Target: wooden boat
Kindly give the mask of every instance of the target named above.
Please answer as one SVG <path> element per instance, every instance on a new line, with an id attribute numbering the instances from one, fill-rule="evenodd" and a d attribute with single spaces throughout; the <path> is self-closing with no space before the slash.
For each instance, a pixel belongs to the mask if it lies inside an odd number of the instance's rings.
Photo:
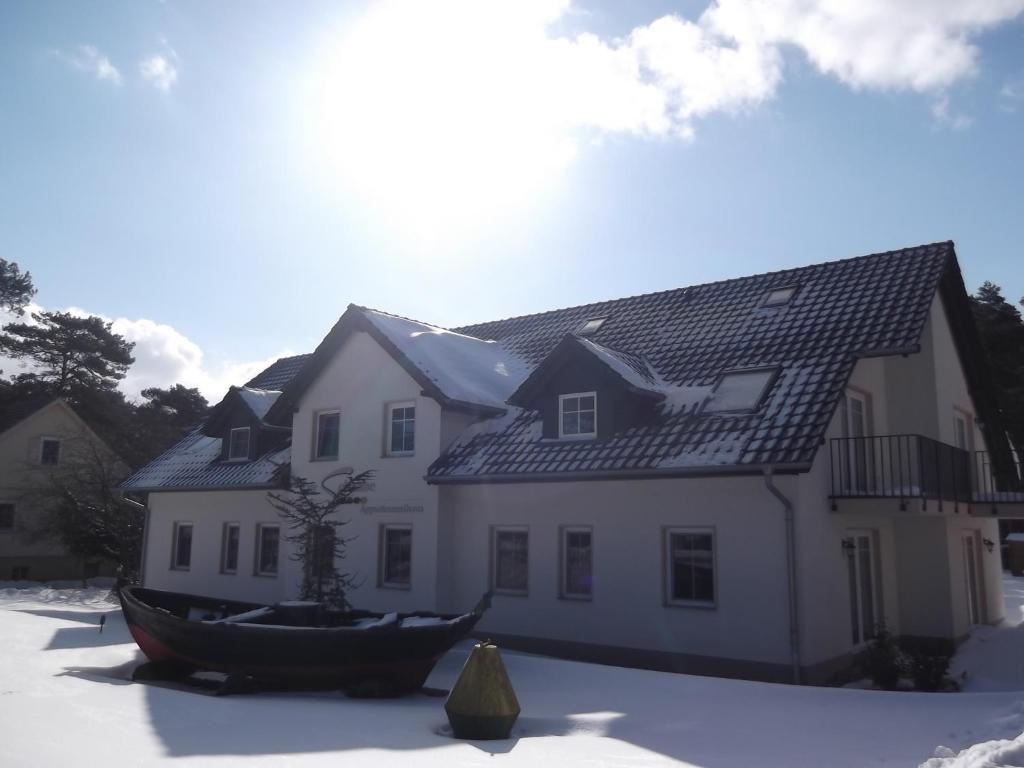
<path id="1" fill-rule="evenodd" d="M 322 688 L 349 688 L 367 683 L 383 686 L 385 690 L 401 693 L 419 689 L 440 657 L 470 632 L 490 605 L 490 593 L 486 593 L 471 612 L 459 615 L 425 612 L 385 614 L 359 610 L 341 611 L 326 609 L 317 603 L 291 602 L 271 606 L 128 586 L 118 591 L 126 624 L 139 647 L 150 660 L 185 672 L 206 670 L 292 686 Z"/>

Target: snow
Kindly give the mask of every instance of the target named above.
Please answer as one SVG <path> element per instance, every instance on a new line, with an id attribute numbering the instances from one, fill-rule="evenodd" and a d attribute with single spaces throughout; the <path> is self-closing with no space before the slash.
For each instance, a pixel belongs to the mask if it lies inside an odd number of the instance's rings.
<path id="1" fill-rule="evenodd" d="M 1006 578 L 1011 621 L 989 632 L 977 631 L 956 663 L 966 665 L 967 681 L 998 678 L 1016 690 L 934 694 L 800 687 L 670 674 L 562 661 L 506 651 L 502 654 L 523 711 L 509 741 L 461 742 L 448 737 L 442 699 L 416 695 L 392 700 L 349 699 L 338 693 L 267 693 L 218 697 L 128 682 L 131 671 L 142 659 L 106 589 L 0 588 L 0 724 L 0 765 L 65 766 L 153 765 L 196 766 L 455 766 L 614 766 L 813 767 L 847 768 L 884 767 L 973 768 L 1024 764 L 1024 666 L 1009 656 L 1001 666 L 995 658 L 1009 651 L 1024 616 L 1024 579 Z M 450 689 L 472 645 L 466 641 L 444 656 L 426 684 Z M 985 634 L 986 653 L 969 650 Z M 100 634 L 99 617 L 108 618 Z"/>
<path id="2" fill-rule="evenodd" d="M 481 405 L 504 408 L 506 401 L 528 375 L 530 366 L 496 342 L 483 340 L 374 310 L 366 309 L 363 314 L 426 376 L 450 399 Z"/>
<path id="3" fill-rule="evenodd" d="M 665 383 L 647 366 L 650 378 L 645 377 L 622 359 L 611 350 L 586 339 L 577 339 L 580 343 L 630 385 L 639 389 L 653 391 L 661 391 Z"/>
<path id="4" fill-rule="evenodd" d="M 247 387 L 239 387 L 237 390 L 243 400 L 256 416 L 262 421 L 278 397 L 281 393 L 280 391 L 255 389 Z"/>

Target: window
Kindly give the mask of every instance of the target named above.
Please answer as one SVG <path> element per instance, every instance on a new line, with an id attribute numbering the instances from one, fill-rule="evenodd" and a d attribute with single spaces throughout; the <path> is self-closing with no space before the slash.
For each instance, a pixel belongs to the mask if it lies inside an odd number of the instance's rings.
<path id="1" fill-rule="evenodd" d="M 528 533 L 526 529 L 494 528 L 492 532 L 492 586 L 496 592 L 526 595 L 528 587 Z"/>
<path id="2" fill-rule="evenodd" d="M 379 582 L 381 586 L 408 588 L 411 583 L 411 550 L 412 532 L 410 526 L 390 525 L 382 525 L 380 537 L 381 546 Z"/>
<path id="3" fill-rule="evenodd" d="M 580 438 L 596 436 L 596 392 L 559 395 L 559 437 L 575 437 Z"/>
<path id="4" fill-rule="evenodd" d="M 727 372 L 722 374 L 703 410 L 711 413 L 755 410 L 760 405 L 765 393 L 775 377 L 778 369 L 762 369 L 756 370 Z"/>
<path id="5" fill-rule="evenodd" d="M 6 502 L 4 503 L 0 503 L 0 531 L 9 530 L 13 530 L 14 524 L 15 504 Z"/>
<path id="6" fill-rule="evenodd" d="M 319 460 L 337 459 L 339 455 L 340 411 L 325 411 L 316 414 L 316 423 L 314 459 Z"/>
<path id="7" fill-rule="evenodd" d="M 592 594 L 593 579 L 592 572 L 592 529 L 584 527 L 566 527 L 561 529 L 562 576 L 560 588 L 561 596 L 567 598 L 589 599 Z"/>
<path id="8" fill-rule="evenodd" d="M 606 317 L 597 317 L 586 320 L 577 333 L 577 335 L 586 336 L 596 333 L 603 325 L 607 319 Z"/>
<path id="9" fill-rule="evenodd" d="M 228 574 L 233 574 L 237 572 L 240 534 L 240 523 L 225 523 L 223 529 L 222 535 L 221 558 L 221 573 Z"/>
<path id="10" fill-rule="evenodd" d="M 410 455 L 414 453 L 415 445 L 415 404 L 410 402 L 392 404 L 388 405 L 388 415 L 389 431 L 387 451 L 387 455 L 391 456 L 402 455 Z"/>
<path id="11" fill-rule="evenodd" d="M 957 409 L 954 412 L 954 419 L 955 441 L 956 447 L 966 451 L 970 451 L 971 441 L 970 416 L 966 413 Z"/>
<path id="12" fill-rule="evenodd" d="M 189 522 L 175 522 L 173 527 L 172 560 L 172 569 L 179 570 L 190 570 L 193 533 L 193 524 Z"/>
<path id="13" fill-rule="evenodd" d="M 52 438 L 44 437 L 41 441 L 40 463 L 47 466 L 54 466 L 59 465 L 61 449 L 61 440 L 58 438 Z"/>
<path id="14" fill-rule="evenodd" d="M 714 606 L 716 601 L 715 588 L 715 568 L 714 539 L 712 531 L 685 529 L 667 529 L 665 533 L 666 563 L 666 599 L 669 604 L 706 606 Z"/>
<path id="15" fill-rule="evenodd" d="M 229 447 L 228 460 L 243 460 L 249 458 L 250 440 L 250 427 L 232 428 L 229 437 Z"/>
<path id="16" fill-rule="evenodd" d="M 782 306 L 790 302 L 797 290 L 797 286 L 785 286 L 770 290 L 766 295 L 761 304 L 762 307 L 775 307 Z"/>
<path id="17" fill-rule="evenodd" d="M 257 524 L 257 533 L 256 574 L 264 576 L 276 576 L 278 572 L 279 556 L 279 543 L 280 533 L 279 526 L 270 524 Z"/>
<path id="18" fill-rule="evenodd" d="M 318 593 L 326 587 L 325 580 L 329 578 L 333 571 L 336 551 L 337 537 L 335 526 L 328 523 L 324 523 L 317 526 L 309 526 L 306 531 L 306 544 L 308 556 L 303 564 L 305 574 L 309 583 L 313 585 Z"/>

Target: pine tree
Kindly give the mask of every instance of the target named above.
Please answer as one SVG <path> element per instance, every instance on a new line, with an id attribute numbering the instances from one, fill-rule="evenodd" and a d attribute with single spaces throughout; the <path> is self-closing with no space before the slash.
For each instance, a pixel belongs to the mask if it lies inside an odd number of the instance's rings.
<path id="1" fill-rule="evenodd" d="M 346 594 L 361 583 L 356 574 L 339 570 L 337 561 L 344 560 L 346 547 L 352 539 L 340 535 L 339 530 L 351 521 L 338 519 L 335 515 L 346 505 L 362 503 L 366 500 L 359 494 L 372 486 L 374 472 L 370 470 L 361 473 L 341 472 L 330 475 L 318 484 L 296 475 L 290 478 L 288 491 L 284 493 L 268 492 L 268 499 L 290 531 L 284 538 L 295 546 L 291 557 L 302 564 L 301 599 L 317 601 L 330 607 L 350 609 Z"/>
<path id="2" fill-rule="evenodd" d="M 989 359 L 1006 428 L 1018 453 L 1024 456 L 1024 321 L 1019 310 L 1004 298 L 1000 287 L 990 282 L 985 282 L 970 300 L 983 346 Z"/>
<path id="3" fill-rule="evenodd" d="M 32 315 L 34 323 L 17 322 L 5 325 L 0 336 L 0 351 L 13 358 L 28 362 L 34 369 L 15 378 L 20 381 L 27 381 L 43 384 L 58 395 L 80 389 L 114 389 L 134 360 L 131 354 L 134 344 L 113 332 L 111 323 L 94 316 L 82 317 L 64 312 L 39 312 Z"/>
<path id="4" fill-rule="evenodd" d="M 0 259 L 0 308 L 21 316 L 25 307 L 36 293 L 30 272 L 21 272 L 17 263 Z"/>

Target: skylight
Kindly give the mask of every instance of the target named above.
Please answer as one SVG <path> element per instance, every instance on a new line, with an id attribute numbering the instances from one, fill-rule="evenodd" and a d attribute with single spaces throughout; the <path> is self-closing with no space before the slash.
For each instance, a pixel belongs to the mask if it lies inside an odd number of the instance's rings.
<path id="1" fill-rule="evenodd" d="M 761 307 L 773 307 L 782 306 L 790 302 L 797 290 L 797 286 L 792 285 L 773 289 L 767 294 L 762 303 Z"/>
<path id="2" fill-rule="evenodd" d="M 607 317 L 596 317 L 587 320 L 576 334 L 582 336 L 586 336 L 594 334 L 600 329 L 607 319 Z"/>
<path id="3" fill-rule="evenodd" d="M 722 374 L 703 410 L 712 413 L 754 410 L 759 406 L 769 386 L 776 376 L 777 368 L 727 372 Z"/>

